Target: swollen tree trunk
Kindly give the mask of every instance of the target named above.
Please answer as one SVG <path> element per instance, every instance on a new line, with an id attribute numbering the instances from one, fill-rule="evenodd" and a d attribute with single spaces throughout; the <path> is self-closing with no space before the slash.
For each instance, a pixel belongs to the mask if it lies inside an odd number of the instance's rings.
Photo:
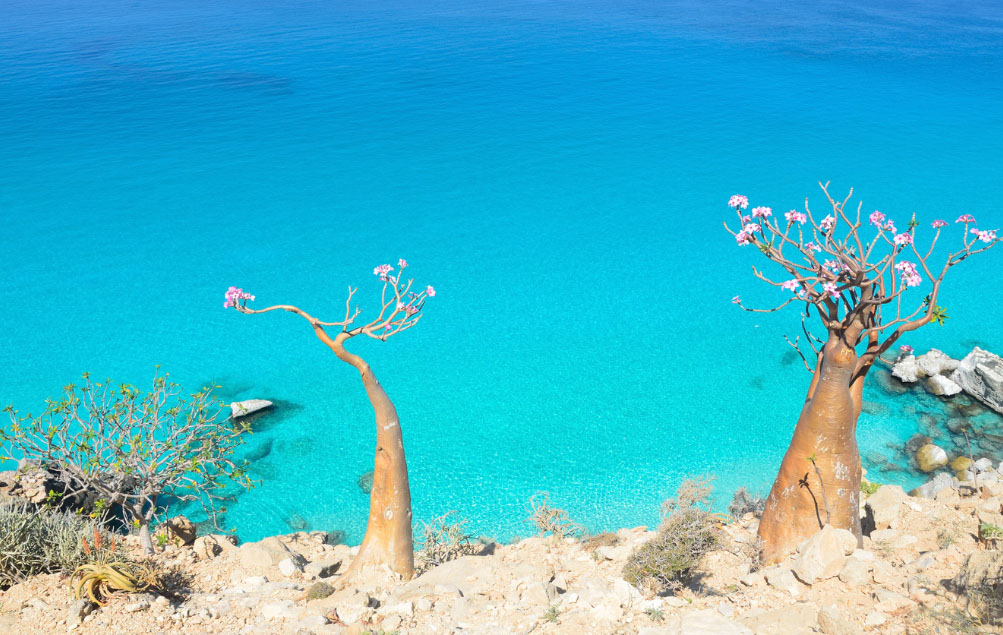
<path id="1" fill-rule="evenodd" d="M 140 542 L 142 548 L 147 555 L 154 555 L 154 550 L 150 533 L 149 520 L 142 518 L 139 533 Z"/>
<path id="2" fill-rule="evenodd" d="M 835 335 L 831 335 L 822 352 L 822 357 L 814 375 L 807 399 L 767 501 L 759 529 L 765 564 L 777 562 L 796 550 L 798 544 L 815 533 L 825 524 L 852 531 L 862 545 L 859 505 L 861 467 L 856 438 L 856 427 L 861 405 L 862 376 L 851 383 L 857 358 L 854 349 Z"/>
<path id="3" fill-rule="evenodd" d="M 367 363 L 358 356 L 348 352 L 342 344 L 351 336 L 342 332 L 333 341 L 319 327 L 315 327 L 320 338 L 331 347 L 339 358 L 359 370 L 362 381 L 375 414 L 376 424 L 376 450 L 367 529 L 358 554 L 341 579 L 346 580 L 362 567 L 386 565 L 406 580 L 414 576 L 414 560 L 411 505 L 408 475 L 401 429 L 395 408 Z"/>

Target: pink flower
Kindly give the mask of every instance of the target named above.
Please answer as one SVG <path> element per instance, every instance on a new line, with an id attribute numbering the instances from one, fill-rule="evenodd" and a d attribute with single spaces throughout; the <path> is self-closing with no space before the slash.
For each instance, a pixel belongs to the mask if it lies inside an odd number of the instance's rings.
<path id="1" fill-rule="evenodd" d="M 402 269 L 407 267 L 408 265 L 407 261 L 404 259 L 399 259 L 398 264 L 398 266 Z"/>
<path id="2" fill-rule="evenodd" d="M 899 246 L 902 246 L 913 243 L 913 237 L 911 233 L 903 233 L 901 234 L 896 234 L 894 237 L 894 243 Z"/>
<path id="3" fill-rule="evenodd" d="M 791 222 L 797 222 L 803 225 L 807 220 L 806 214 L 797 211 L 793 209 L 785 213 L 785 219 Z"/>
<path id="4" fill-rule="evenodd" d="M 822 229 L 827 230 L 831 230 L 834 226 L 836 221 L 835 217 L 831 215 L 828 215 L 820 221 L 819 225 Z"/>
<path id="5" fill-rule="evenodd" d="M 236 307 L 241 303 L 246 303 L 246 301 L 253 301 L 256 297 L 240 289 L 231 285 L 225 293 L 223 307 L 226 308 Z"/>
<path id="6" fill-rule="evenodd" d="M 938 229 L 947 226 L 947 222 L 939 219 L 932 222 L 931 226 Z"/>
<path id="7" fill-rule="evenodd" d="M 735 304 L 739 304 L 741 303 L 741 299 L 739 295 L 736 295 L 731 299 L 731 303 Z"/>
<path id="8" fill-rule="evenodd" d="M 984 231 L 973 228 L 971 231 L 976 234 L 979 240 L 985 243 L 990 243 L 996 240 L 996 230 L 988 230 Z"/>
<path id="9" fill-rule="evenodd" d="M 798 287 L 798 283 L 796 279 L 792 279 L 782 283 L 781 287 L 786 290 L 795 291 Z"/>
<path id="10" fill-rule="evenodd" d="M 394 269 L 388 264 L 384 264 L 376 267 L 373 271 L 374 275 L 379 276 L 381 281 L 387 281 L 389 272 Z"/>
<path id="11" fill-rule="evenodd" d="M 437 294 L 436 293 L 435 289 L 430 285 L 428 286 L 427 286 L 425 291 L 427 296 L 429 297 L 433 297 Z"/>
<path id="12" fill-rule="evenodd" d="M 836 289 L 837 289 L 836 284 L 831 282 L 823 283 L 823 290 L 833 298 L 837 298 L 839 295 Z"/>
<path id="13" fill-rule="evenodd" d="M 746 209 L 748 206 L 748 198 L 743 195 L 732 195 L 729 200 L 728 205 L 731 207 L 738 209 Z"/>
<path id="14" fill-rule="evenodd" d="M 823 249 L 813 242 L 808 242 L 804 244 L 804 249 L 808 252 L 819 252 Z"/>
<path id="15" fill-rule="evenodd" d="M 896 233 L 896 229 L 895 225 L 893 221 L 889 219 L 885 224 L 883 228 L 888 231 L 892 233 Z"/>
<path id="16" fill-rule="evenodd" d="M 870 214 L 869 219 L 870 223 L 875 226 L 880 227 L 883 222 L 884 222 L 885 218 L 884 214 L 876 210 Z"/>
<path id="17" fill-rule="evenodd" d="M 745 215 L 741 216 L 743 225 L 748 223 L 752 220 L 751 216 Z"/>
<path id="18" fill-rule="evenodd" d="M 736 234 L 736 241 L 739 246 L 743 246 L 749 244 L 751 240 L 749 233 L 743 230 Z"/>
<path id="19" fill-rule="evenodd" d="M 895 269 L 899 272 L 902 283 L 908 287 L 912 287 L 919 286 L 922 281 L 915 264 L 908 261 L 901 261 L 895 265 Z"/>
<path id="20" fill-rule="evenodd" d="M 752 218 L 767 218 L 772 216 L 772 210 L 770 207 L 761 206 L 753 208 L 752 213 Z"/>
<path id="21" fill-rule="evenodd" d="M 899 348 L 900 351 L 907 354 L 912 353 L 914 349 L 909 345 L 902 344 Z"/>
<path id="22" fill-rule="evenodd" d="M 975 223 L 976 221 L 972 215 L 968 214 L 965 214 L 960 216 L 955 222 L 958 223 Z"/>

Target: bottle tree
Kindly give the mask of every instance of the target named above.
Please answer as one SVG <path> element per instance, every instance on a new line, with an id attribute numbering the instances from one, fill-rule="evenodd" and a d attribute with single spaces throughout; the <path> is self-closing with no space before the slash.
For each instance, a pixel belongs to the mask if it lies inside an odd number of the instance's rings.
<path id="1" fill-rule="evenodd" d="M 386 567 L 406 579 L 413 577 L 414 567 L 411 502 L 407 468 L 400 424 L 395 408 L 370 367 L 363 359 L 345 348 L 345 342 L 357 335 L 383 341 L 415 326 L 422 317 L 422 309 L 427 299 L 436 295 L 431 285 L 419 291 L 412 278 L 404 282 L 402 275 L 408 264 L 402 258 L 398 263 L 400 271 L 394 276 L 394 268 L 388 264 L 377 266 L 373 271 L 382 283 L 380 311 L 376 317 L 363 325 L 354 325 L 362 310 L 352 304 L 357 288 L 349 287 L 342 321 L 325 322 L 292 305 L 276 305 L 261 309 L 250 309 L 246 303 L 255 297 L 239 288 L 230 287 L 225 295 L 224 308 L 233 308 L 244 314 L 257 314 L 281 310 L 299 315 L 309 323 L 317 337 L 342 361 L 358 370 L 376 418 L 376 450 L 367 529 L 358 554 L 341 579 L 346 580 L 361 568 L 372 565 Z M 333 328 L 341 329 L 333 337 L 326 329 Z"/>
<path id="2" fill-rule="evenodd" d="M 995 230 L 977 230 L 973 216 L 964 213 L 955 222 L 963 231 L 955 251 L 934 250 L 947 221 L 934 219 L 928 246 L 922 249 L 917 244 L 922 227 L 914 216 L 902 229 L 878 210 L 862 217 L 862 203 L 848 210 L 853 189 L 841 202 L 832 198 L 825 183 L 820 185 L 828 204 L 822 219 L 813 214 L 806 198 L 804 211 L 790 210 L 780 220 L 769 207 L 759 206 L 747 213 L 748 197 L 734 194 L 729 201 L 739 220 L 737 230 L 725 225 L 740 247 L 754 247 L 781 272 L 770 276 L 754 266 L 753 276 L 788 295 L 778 306 L 762 309 L 747 307 L 737 295 L 731 301 L 748 312 L 775 312 L 791 305 L 801 307 L 801 335 L 787 342 L 795 348 L 812 377 L 793 436 L 769 495 L 759 529 L 765 562 L 775 562 L 796 550 L 798 544 L 827 524 L 850 530 L 861 540 L 859 505 L 861 467 L 856 438 L 856 425 L 861 409 L 865 378 L 877 360 L 907 333 L 932 322 L 942 323 L 948 317 L 937 301 L 946 274 L 954 265 L 999 243 Z"/>

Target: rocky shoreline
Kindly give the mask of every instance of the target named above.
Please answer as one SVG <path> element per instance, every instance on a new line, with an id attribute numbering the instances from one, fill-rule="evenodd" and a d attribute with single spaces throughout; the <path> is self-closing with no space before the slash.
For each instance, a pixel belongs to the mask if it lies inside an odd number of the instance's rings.
<path id="1" fill-rule="evenodd" d="M 898 486 L 883 486 L 863 501 L 861 512 L 867 535 L 861 550 L 849 532 L 827 527 L 801 545 L 800 552 L 777 566 L 759 569 L 755 555 L 757 520 L 753 513 L 718 525 L 721 543 L 704 558 L 694 578 L 674 596 L 646 596 L 623 579 L 623 568 L 632 551 L 655 535 L 644 526 L 582 539 L 532 537 L 511 545 L 481 544 L 480 553 L 448 561 L 405 583 L 379 575 L 360 578 L 338 591 L 338 573 L 350 564 L 358 548 L 328 544 L 325 532 L 301 532 L 238 545 L 234 537 L 206 536 L 161 548 L 155 558 L 189 573 L 191 590 L 174 598 L 140 594 L 118 596 L 94 612 L 85 601 L 70 601 L 65 574 L 39 575 L 0 594 L 0 631 L 23 633 L 352 633 L 637 633 L 641 635 L 923 633 L 998 633 L 997 627 L 979 625 L 970 617 L 986 610 L 977 590 L 1003 572 L 1003 557 L 984 527 L 1003 527 L 1003 484 L 996 482 L 946 485 L 931 498 L 911 497 Z"/>

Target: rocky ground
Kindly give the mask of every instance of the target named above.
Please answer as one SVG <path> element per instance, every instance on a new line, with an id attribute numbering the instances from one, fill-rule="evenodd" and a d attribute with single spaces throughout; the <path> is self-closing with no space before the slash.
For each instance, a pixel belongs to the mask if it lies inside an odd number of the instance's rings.
<path id="1" fill-rule="evenodd" d="M 630 552 L 655 534 L 642 526 L 585 540 L 533 537 L 511 545 L 488 545 L 483 555 L 470 555 L 444 563 L 405 583 L 360 579 L 325 597 L 313 586 L 322 581 L 338 586 L 338 572 L 349 564 L 356 549 L 326 544 L 323 532 L 299 533 L 236 546 L 225 539 L 199 538 L 193 546 L 164 548 L 156 557 L 164 563 L 177 565 L 190 576 L 186 591 L 174 598 L 137 594 L 114 597 L 101 609 L 69 597 L 66 575 L 41 575 L 10 588 L 0 596 L 0 633 L 365 633 L 595 633 L 717 635 L 739 634 L 966 633 L 1001 632 L 970 618 L 964 585 L 1001 572 L 1003 554 L 992 540 L 979 540 L 979 523 L 1003 523 L 1003 486 L 961 484 L 942 488 L 933 498 L 911 497 L 896 486 L 884 486 L 865 501 L 864 524 L 870 531 L 860 550 L 848 532 L 826 527 L 803 545 L 800 552 L 781 564 L 757 570 L 753 555 L 757 522 L 753 514 L 720 526 L 722 547 L 706 556 L 695 579 L 676 596 L 646 597 L 620 576 Z"/>

